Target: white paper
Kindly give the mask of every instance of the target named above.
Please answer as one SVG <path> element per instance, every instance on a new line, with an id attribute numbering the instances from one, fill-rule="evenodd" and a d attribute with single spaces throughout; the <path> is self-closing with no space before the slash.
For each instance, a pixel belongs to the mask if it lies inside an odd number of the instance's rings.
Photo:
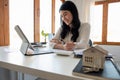
<path id="1" fill-rule="evenodd" d="M 86 49 L 78 49 L 73 51 L 69 51 L 57 49 L 53 49 L 53 53 L 54 52 L 59 55 L 68 55 L 68 56 L 72 54 L 83 54 L 83 51 Z"/>
<path id="2" fill-rule="evenodd" d="M 53 53 L 54 52 L 59 55 L 68 55 L 68 56 L 74 53 L 72 52 L 74 51 L 69 51 L 57 49 L 53 49 Z"/>

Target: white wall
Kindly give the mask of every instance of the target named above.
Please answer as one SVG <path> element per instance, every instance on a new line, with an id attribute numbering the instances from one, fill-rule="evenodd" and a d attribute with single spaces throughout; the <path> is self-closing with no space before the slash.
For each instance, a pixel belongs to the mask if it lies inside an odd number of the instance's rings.
<path id="1" fill-rule="evenodd" d="M 68 1 L 73 1 L 77 7 L 79 13 L 79 17 L 81 22 L 89 22 L 89 16 L 88 18 L 89 14 L 89 10 L 90 0 L 70 0 Z"/>

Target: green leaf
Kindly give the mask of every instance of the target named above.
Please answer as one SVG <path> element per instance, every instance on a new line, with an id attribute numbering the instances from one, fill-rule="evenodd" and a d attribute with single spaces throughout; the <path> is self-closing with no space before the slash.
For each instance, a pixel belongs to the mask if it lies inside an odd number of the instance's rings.
<path id="1" fill-rule="evenodd" d="M 45 34 L 43 30 L 42 30 L 41 34 L 43 35 L 41 36 L 45 36 Z"/>
<path id="2" fill-rule="evenodd" d="M 48 36 L 48 33 L 45 33 L 43 29 L 41 33 L 42 35 L 43 36 L 45 37 Z"/>

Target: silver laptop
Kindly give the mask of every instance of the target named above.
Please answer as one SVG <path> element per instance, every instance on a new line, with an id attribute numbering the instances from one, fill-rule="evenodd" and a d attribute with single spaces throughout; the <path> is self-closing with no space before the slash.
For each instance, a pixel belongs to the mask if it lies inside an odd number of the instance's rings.
<path id="1" fill-rule="evenodd" d="M 31 44 L 25 35 L 22 30 L 19 26 L 20 25 L 16 25 L 15 28 L 16 31 L 19 36 L 22 40 L 22 42 L 20 50 L 24 55 L 28 55 L 29 56 L 34 55 L 47 54 L 52 53 L 54 52 L 50 49 L 43 46 L 41 46 L 43 45 L 39 43 L 39 47 L 37 43 L 36 46 L 37 44 L 37 48 L 34 43 L 34 46 L 32 45 Z"/>

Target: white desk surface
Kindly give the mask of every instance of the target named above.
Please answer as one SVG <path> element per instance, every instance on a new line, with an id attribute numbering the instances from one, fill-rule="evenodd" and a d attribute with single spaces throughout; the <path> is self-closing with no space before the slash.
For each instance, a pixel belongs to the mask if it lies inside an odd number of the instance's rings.
<path id="1" fill-rule="evenodd" d="M 71 55 L 72 56 L 59 56 L 54 53 L 52 54 L 39 55 L 33 56 L 25 56 L 18 50 L 19 51 L 15 50 L 11 51 L 11 48 L 6 46 L 2 47 L 0 47 L 0 67 L 1 67 L 12 70 L 17 71 L 24 73 L 30 74 L 36 76 L 47 79 L 52 80 L 86 80 L 86 79 L 88 80 L 88 78 L 79 77 L 72 75 L 72 71 L 75 67 L 79 61 L 80 60 L 79 58 L 75 58 Z"/>

